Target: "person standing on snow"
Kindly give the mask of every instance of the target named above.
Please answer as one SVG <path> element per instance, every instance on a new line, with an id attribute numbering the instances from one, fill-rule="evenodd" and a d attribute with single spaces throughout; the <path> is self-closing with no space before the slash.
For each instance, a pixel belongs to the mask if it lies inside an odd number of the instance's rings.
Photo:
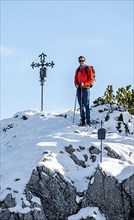
<path id="1" fill-rule="evenodd" d="M 80 115 L 81 119 L 79 125 L 80 126 L 85 126 L 86 124 L 90 126 L 90 111 L 89 107 L 90 99 L 90 89 L 91 85 L 94 81 L 93 72 L 91 67 L 86 65 L 85 62 L 85 58 L 84 56 L 80 56 L 78 59 L 79 64 L 80 64 L 78 68 L 76 69 L 74 78 L 74 82 L 75 86 L 77 89 L 77 95 L 78 101 L 80 108 Z"/>

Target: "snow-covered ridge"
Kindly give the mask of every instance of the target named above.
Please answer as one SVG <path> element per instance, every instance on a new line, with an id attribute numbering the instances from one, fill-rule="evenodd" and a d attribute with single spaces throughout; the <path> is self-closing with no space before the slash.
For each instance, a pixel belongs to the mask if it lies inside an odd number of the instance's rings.
<path id="1" fill-rule="evenodd" d="M 52 113 L 41 112 L 34 110 L 29 110 L 16 113 L 12 118 L 6 119 L 1 121 L 1 201 L 10 193 L 15 199 L 16 197 L 17 205 L 11 211 L 24 213 L 28 211 L 22 207 L 22 200 L 26 201 L 25 195 L 24 193 L 25 187 L 29 180 L 32 172 L 38 166 L 46 166 L 53 174 L 57 171 L 63 175 L 66 180 L 76 187 L 77 192 L 82 192 L 87 189 L 89 182 L 93 183 L 93 176 L 98 166 L 99 166 L 109 175 L 113 176 L 121 182 L 130 177 L 134 172 L 133 166 L 134 164 L 133 131 L 134 117 L 127 112 L 121 112 L 117 111 L 110 113 L 105 109 L 105 106 L 101 106 L 91 109 L 91 118 L 93 123 L 91 127 L 78 127 L 76 123 L 79 121 L 79 112 L 76 112 L 75 119 L 75 124 L 72 123 L 73 111 L 69 111 L 59 115 Z M 100 122 L 103 121 L 103 126 L 107 131 L 106 138 L 103 142 L 103 163 L 100 164 L 100 155 L 98 150 L 100 150 L 100 142 L 97 136 L 97 131 L 100 127 Z M 123 117 L 123 121 L 118 121 L 121 113 Z M 105 120 L 107 115 L 109 115 L 109 119 Z M 127 132 L 126 132 L 126 123 L 127 125 Z"/>

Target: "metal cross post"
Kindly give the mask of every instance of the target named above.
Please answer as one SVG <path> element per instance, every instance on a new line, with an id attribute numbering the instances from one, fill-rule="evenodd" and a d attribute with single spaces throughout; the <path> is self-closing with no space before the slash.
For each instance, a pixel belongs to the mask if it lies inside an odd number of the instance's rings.
<path id="1" fill-rule="evenodd" d="M 45 63 L 45 58 L 47 55 L 43 53 L 39 55 L 40 59 L 40 63 L 34 63 L 33 61 L 31 65 L 34 70 L 34 67 L 40 67 L 40 75 L 41 91 L 41 111 L 43 111 L 43 90 L 44 82 L 46 81 L 47 73 L 47 68 L 45 67 L 49 67 L 53 68 L 54 64 L 55 65 L 53 61 Z"/>

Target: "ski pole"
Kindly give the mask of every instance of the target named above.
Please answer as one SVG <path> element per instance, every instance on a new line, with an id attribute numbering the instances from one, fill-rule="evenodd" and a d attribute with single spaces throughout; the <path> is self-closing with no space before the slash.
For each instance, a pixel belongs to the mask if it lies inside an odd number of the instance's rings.
<path id="1" fill-rule="evenodd" d="M 77 97 L 77 89 L 76 91 L 75 101 L 74 108 L 73 120 L 73 124 L 74 124 L 75 116 L 76 107 Z"/>
<path id="2" fill-rule="evenodd" d="M 83 103 L 82 105 L 83 92 L 83 87 L 81 85 L 81 104 L 80 109 L 81 117 L 82 119 L 82 107 Z"/>

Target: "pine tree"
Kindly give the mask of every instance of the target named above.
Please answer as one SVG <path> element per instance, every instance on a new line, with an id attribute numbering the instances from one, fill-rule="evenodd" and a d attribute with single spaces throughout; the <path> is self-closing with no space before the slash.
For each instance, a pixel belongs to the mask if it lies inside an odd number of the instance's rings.
<path id="1" fill-rule="evenodd" d="M 118 103 L 118 108 L 120 111 L 123 107 L 124 112 L 125 111 L 127 110 L 130 114 L 134 115 L 134 91 L 132 88 L 131 90 L 131 85 L 129 85 L 124 88 L 125 87 L 118 88 L 118 90 L 116 92 L 116 97 L 114 94 L 113 87 L 112 85 L 108 85 L 105 92 L 104 91 L 104 96 L 100 97 L 93 102 L 96 105 L 94 106 L 103 105 L 107 105 L 109 110 L 109 111 L 113 111 L 115 107 L 114 108 L 114 104 Z"/>
<path id="2" fill-rule="evenodd" d="M 105 103 L 104 102 L 104 98 L 102 97 L 98 97 L 94 102 L 93 100 L 94 106 L 104 105 Z"/>
<path id="3" fill-rule="evenodd" d="M 131 85 L 127 85 L 129 86 L 125 86 L 127 87 L 125 88 L 122 87 L 118 89 L 116 96 L 116 99 L 120 110 L 120 107 L 123 107 L 125 111 L 126 110 L 127 110 L 131 113 L 129 114 L 134 114 L 134 91 L 130 89 L 131 87 Z"/>
<path id="4" fill-rule="evenodd" d="M 109 107 L 110 106 L 109 110 L 112 111 L 113 111 L 113 104 L 115 104 L 115 97 L 113 93 L 113 86 L 112 85 L 108 85 L 108 86 L 104 94 L 104 102 L 106 105 L 107 103 Z"/>
<path id="5" fill-rule="evenodd" d="M 128 100 L 128 110 L 130 114 L 134 115 L 134 91 L 133 88 L 131 91 L 131 95 L 129 95 Z"/>

